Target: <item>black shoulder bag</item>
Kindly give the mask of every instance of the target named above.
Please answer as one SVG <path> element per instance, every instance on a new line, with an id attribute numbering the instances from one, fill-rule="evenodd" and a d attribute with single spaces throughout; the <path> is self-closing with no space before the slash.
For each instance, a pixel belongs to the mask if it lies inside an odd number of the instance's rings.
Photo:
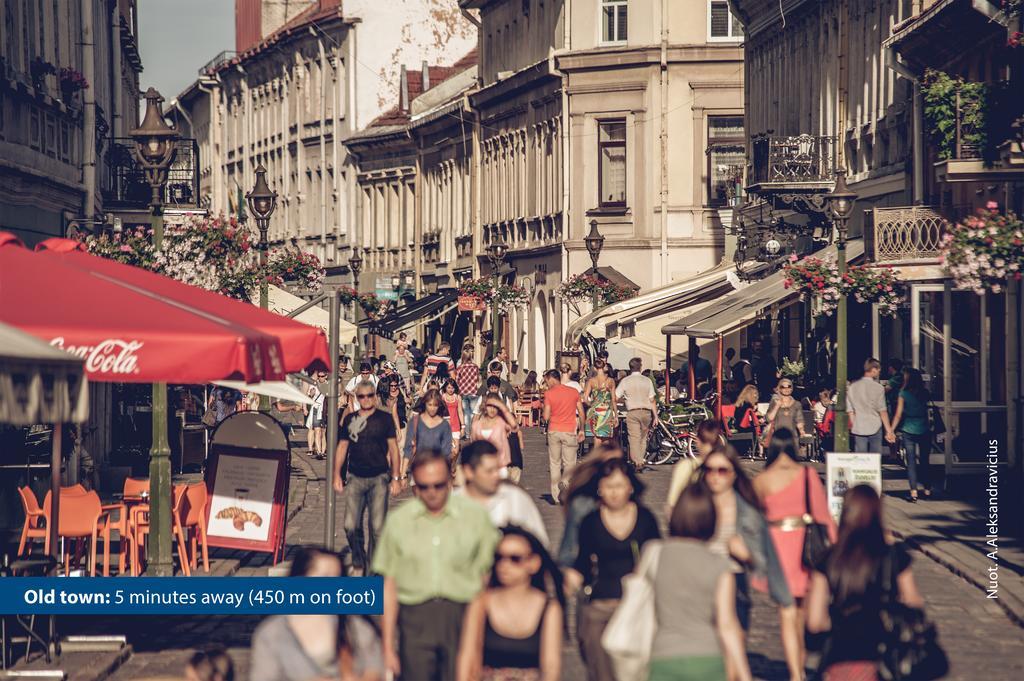
<path id="1" fill-rule="evenodd" d="M 947 656 L 939 644 L 937 631 L 933 623 L 928 620 L 924 611 L 899 602 L 896 576 L 893 572 L 894 557 L 891 550 L 883 559 L 882 572 L 882 598 L 880 614 L 882 633 L 879 644 L 878 677 L 884 681 L 900 681 L 904 680 L 927 681 L 944 677 L 950 669 Z"/>
<path id="2" fill-rule="evenodd" d="M 805 534 L 802 555 L 802 565 L 812 571 L 819 568 L 831 546 L 831 542 L 826 525 L 819 523 L 814 520 L 810 505 L 809 476 L 816 473 L 808 468 L 805 472 L 805 512 L 803 516 L 803 521 L 805 525 Z"/>

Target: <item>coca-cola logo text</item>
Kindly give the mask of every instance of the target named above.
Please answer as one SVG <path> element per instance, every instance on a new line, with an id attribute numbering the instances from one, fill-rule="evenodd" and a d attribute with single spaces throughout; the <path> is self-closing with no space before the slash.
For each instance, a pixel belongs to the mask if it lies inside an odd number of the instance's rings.
<path id="1" fill-rule="evenodd" d="M 127 341 L 120 339 L 107 339 L 91 346 L 65 346 L 65 340 L 62 336 L 51 340 L 51 345 L 62 349 L 77 357 L 85 359 L 85 368 L 88 373 L 139 374 L 137 351 L 143 347 L 144 343 L 137 341 Z"/>

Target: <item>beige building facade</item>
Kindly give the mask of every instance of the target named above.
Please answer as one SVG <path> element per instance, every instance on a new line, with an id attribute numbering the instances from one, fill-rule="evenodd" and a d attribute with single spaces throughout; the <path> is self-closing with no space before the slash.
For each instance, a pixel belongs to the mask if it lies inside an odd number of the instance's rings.
<path id="1" fill-rule="evenodd" d="M 116 166 L 121 142 L 139 121 L 139 75 L 142 69 L 137 40 L 136 1 L 85 0 L 78 2 L 0 0 L 0 229 L 14 232 L 29 244 L 54 236 L 63 236 L 69 227 L 93 228 L 118 198 Z M 62 87 L 61 69 L 69 69 L 84 78 L 90 87 L 79 90 Z"/>

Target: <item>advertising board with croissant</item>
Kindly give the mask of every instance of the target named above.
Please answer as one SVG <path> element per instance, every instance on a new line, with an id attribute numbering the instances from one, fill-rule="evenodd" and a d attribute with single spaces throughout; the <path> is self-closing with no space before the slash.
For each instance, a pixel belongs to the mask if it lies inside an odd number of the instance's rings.
<path id="1" fill-rule="evenodd" d="M 210 492 L 207 531 L 210 546 L 255 550 L 273 553 L 276 564 L 284 543 L 288 490 L 288 440 L 280 436 L 281 429 L 271 416 L 257 412 L 241 412 L 224 420 L 215 431 L 211 446 L 211 456 L 207 466 L 207 485 Z"/>

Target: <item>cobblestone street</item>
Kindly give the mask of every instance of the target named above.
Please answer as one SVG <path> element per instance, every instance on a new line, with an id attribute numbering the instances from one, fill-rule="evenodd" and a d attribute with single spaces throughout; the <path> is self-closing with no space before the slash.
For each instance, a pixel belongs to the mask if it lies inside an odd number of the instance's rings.
<path id="1" fill-rule="evenodd" d="M 1006 680 L 1024 678 L 1024 632 L 985 593 L 921 553 L 913 551 L 914 571 L 929 611 L 939 627 L 942 641 L 954 666 L 949 679 L 972 680 L 980 678 Z M 193 648 L 216 642 L 229 648 L 243 680 L 247 677 L 248 643 L 258 618 L 249 617 L 164 618 L 141 617 L 131 620 L 94 622 L 87 630 L 126 634 L 135 653 L 110 678 L 125 681 L 179 673 Z M 301 451 L 293 455 L 292 507 L 301 506 L 288 523 L 288 540 L 290 551 L 299 546 L 323 543 L 324 462 L 312 460 Z M 758 679 L 786 679 L 786 675 L 775 610 L 765 596 L 755 595 L 748 649 L 753 670 Z M 547 475 L 543 437 L 536 429 L 526 435 L 527 466 L 522 482 L 536 499 L 554 542 L 560 539 L 563 523 L 561 509 L 543 499 Z M 266 574 L 269 566 L 263 555 L 233 555 L 218 549 L 213 569 L 214 574 Z M 662 468 L 644 474 L 643 480 L 648 486 L 644 499 L 662 521 L 670 471 Z M 566 644 L 563 677 L 566 681 L 582 681 L 585 677 L 574 641 Z M 679 579 L 686 579 L 686 572 L 699 566 L 680 566 Z M 340 504 L 336 527 L 341 528 Z M 339 545 L 344 545 L 344 537 L 339 534 Z"/>

